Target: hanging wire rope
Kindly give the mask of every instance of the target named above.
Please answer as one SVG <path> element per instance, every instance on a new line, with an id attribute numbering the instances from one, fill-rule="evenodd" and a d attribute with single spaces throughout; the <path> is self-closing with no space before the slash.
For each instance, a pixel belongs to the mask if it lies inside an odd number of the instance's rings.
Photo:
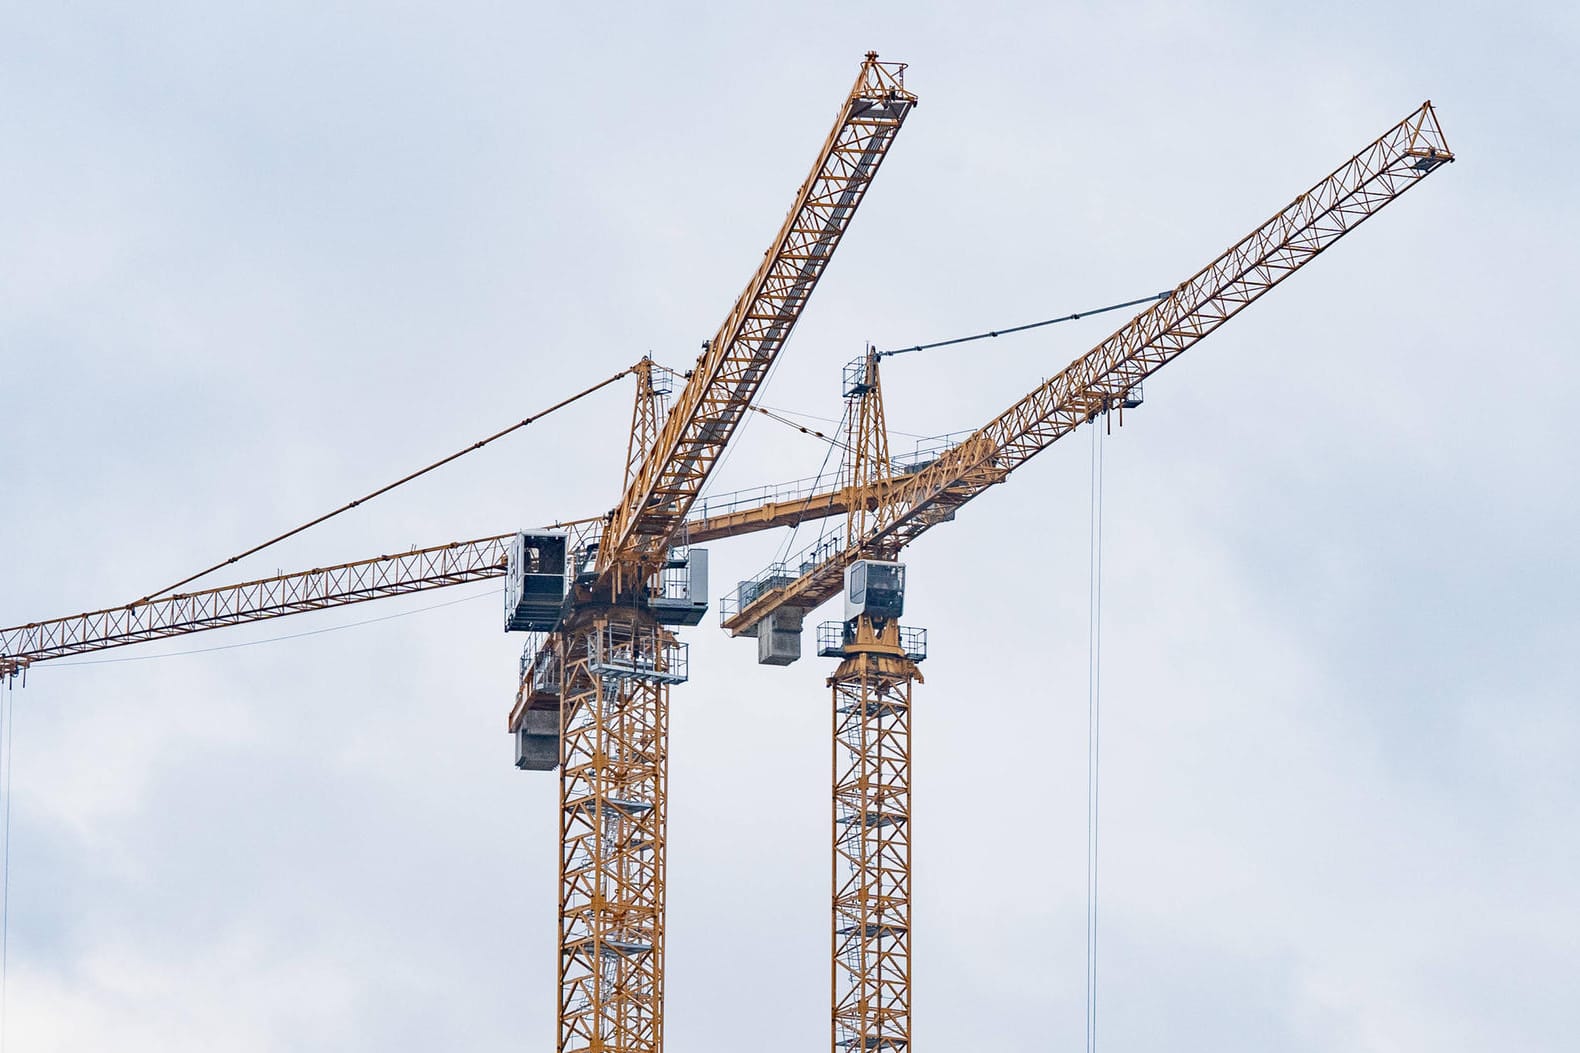
<path id="1" fill-rule="evenodd" d="M 69 662 L 50 662 L 50 668 L 65 668 L 144 661 L 229 650 L 309 637 L 378 623 L 452 606 L 496 594 L 497 590 L 491 587 L 486 591 L 475 593 L 459 598 L 398 613 L 296 633 L 243 642 L 148 655 L 137 655 L 103 659 L 93 659 Z"/>
<path id="2" fill-rule="evenodd" d="M 879 357 L 888 357 L 918 351 L 947 347 L 983 339 L 994 338 L 1122 309 L 1165 299 L 1172 295 L 1172 291 L 1165 291 L 1156 294 L 1111 305 L 1008 328 L 995 330 L 953 339 L 892 349 L 879 352 Z"/>
<path id="3" fill-rule="evenodd" d="M 9 1014 L 7 1000 L 9 930 L 9 840 L 11 821 L 14 724 L 14 693 L 8 679 L 4 693 L 0 698 L 0 752 L 3 756 L 4 771 L 3 786 L 3 816 L 0 820 L 0 1053 L 4 1051 Z"/>
<path id="4" fill-rule="evenodd" d="M 1086 1052 L 1095 1053 L 1097 1041 L 1099 798 L 1100 783 L 1102 538 L 1103 526 L 1103 427 L 1095 420 L 1090 427 L 1092 437 L 1089 531 L 1089 639 L 1087 872 L 1086 959 Z"/>
<path id="5" fill-rule="evenodd" d="M 144 603 L 168 593 L 322 523 L 437 469 L 533 423 L 594 393 L 633 372 L 635 366 L 624 369 L 604 380 L 554 404 L 547 408 L 372 492 L 249 549 L 177 582 L 149 594 L 136 602 Z"/>

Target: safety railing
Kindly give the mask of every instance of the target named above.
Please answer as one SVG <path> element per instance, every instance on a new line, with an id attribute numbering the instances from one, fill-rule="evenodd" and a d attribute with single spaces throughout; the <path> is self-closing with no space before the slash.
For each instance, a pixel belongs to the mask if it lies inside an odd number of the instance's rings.
<path id="1" fill-rule="evenodd" d="M 694 505 L 693 519 L 704 519 L 774 503 L 788 502 L 806 498 L 827 489 L 827 483 L 813 477 L 776 484 L 771 484 L 720 494 L 703 494 Z"/>
<path id="2" fill-rule="evenodd" d="M 625 677 L 656 682 L 679 683 L 689 679 L 689 645 L 662 634 L 656 627 L 638 626 L 617 622 L 607 622 L 589 631 L 587 639 L 588 669 L 596 675 Z"/>
<path id="3" fill-rule="evenodd" d="M 724 597 L 720 603 L 721 624 L 726 622 L 771 590 L 785 587 L 840 554 L 844 548 L 843 534 L 831 534 L 823 537 L 785 560 L 772 563 L 754 578 L 740 582 L 733 593 Z"/>
<path id="4" fill-rule="evenodd" d="M 917 440 L 912 451 L 906 454 L 890 456 L 893 475 L 908 475 L 921 471 L 936 461 L 948 450 L 958 445 L 974 433 L 970 431 L 961 431 Z"/>

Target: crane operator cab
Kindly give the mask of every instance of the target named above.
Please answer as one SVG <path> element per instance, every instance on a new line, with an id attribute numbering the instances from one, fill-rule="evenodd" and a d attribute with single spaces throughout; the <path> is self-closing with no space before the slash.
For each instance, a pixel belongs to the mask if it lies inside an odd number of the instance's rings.
<path id="1" fill-rule="evenodd" d="M 562 532 L 521 533 L 516 534 L 509 552 L 505 592 L 506 606 L 505 631 L 551 631 L 559 621 L 567 590 L 567 536 Z"/>
<path id="2" fill-rule="evenodd" d="M 845 619 L 850 621 L 864 615 L 880 620 L 896 619 L 903 614 L 905 565 L 901 563 L 875 560 L 857 560 L 845 570 Z"/>

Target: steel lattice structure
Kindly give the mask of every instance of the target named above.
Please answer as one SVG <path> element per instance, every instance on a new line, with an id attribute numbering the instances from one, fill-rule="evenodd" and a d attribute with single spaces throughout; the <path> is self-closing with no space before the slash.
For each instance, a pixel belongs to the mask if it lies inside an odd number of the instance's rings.
<path id="1" fill-rule="evenodd" d="M 0 630 L 0 675 L 33 662 L 170 637 L 502 576 L 505 571 L 507 546 L 512 534 L 464 542 L 455 542 L 406 552 L 168 597 Z"/>
<path id="2" fill-rule="evenodd" d="M 670 685 L 686 679 L 685 647 L 642 611 L 602 612 L 561 631 L 560 833 L 560 989 L 558 1049 L 567 1053 L 637 1053 L 662 1049 L 662 1024 L 666 791 Z"/>
<path id="3" fill-rule="evenodd" d="M 917 98 L 904 88 L 904 64 L 881 62 L 870 52 L 808 179 L 804 182 L 772 246 L 725 321 L 699 357 L 688 381 L 615 512 L 598 565 L 603 570 L 630 556 L 661 552 L 666 541 L 680 528 L 712 468 L 766 376 Z"/>
<path id="4" fill-rule="evenodd" d="M 916 664 L 901 648 L 899 626 L 892 621 L 879 627 L 865 616 L 859 620 L 836 673 L 828 679 L 833 701 L 833 864 L 832 1045 L 835 1050 L 905 1050 L 911 1038 L 911 721 L 913 685 L 922 679 Z"/>
<path id="5" fill-rule="evenodd" d="M 32 663 L 369 601 L 502 577 L 506 572 L 508 547 L 515 534 L 511 532 L 469 541 L 455 541 L 350 562 L 153 599 L 60 618 L 0 629 L 0 678 Z M 796 522 L 843 513 L 842 490 L 833 490 L 804 501 L 767 503 L 688 522 L 682 533 L 694 545 L 769 529 L 787 523 L 792 503 Z M 565 531 L 572 546 L 580 549 L 599 540 L 604 521 L 600 517 L 551 524 L 543 529 Z"/>
<path id="6" fill-rule="evenodd" d="M 1146 377 L 1173 360 L 1452 158 L 1430 101 L 1425 103 L 1175 289 L 1170 297 L 1155 304 L 920 472 L 895 478 L 885 497 L 888 509 L 874 529 L 784 587 L 762 593 L 723 622 L 732 633 L 748 630 L 775 608 L 790 607 L 810 611 L 838 593 L 844 568 L 876 545 L 896 551 L 938 523 L 951 519 L 957 510 L 1064 435 L 1121 401 Z M 848 508 L 868 498 L 852 493 L 843 499 Z"/>

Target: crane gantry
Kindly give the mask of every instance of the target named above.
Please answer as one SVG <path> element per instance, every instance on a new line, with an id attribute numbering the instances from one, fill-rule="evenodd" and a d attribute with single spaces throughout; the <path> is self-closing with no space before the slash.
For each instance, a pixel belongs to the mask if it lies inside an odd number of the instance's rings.
<path id="1" fill-rule="evenodd" d="M 748 286 L 674 394 L 677 378 L 646 358 L 630 368 L 637 378 L 621 499 L 607 515 L 188 592 L 0 630 L 0 680 L 54 658 L 493 578 L 505 577 L 506 629 L 528 632 L 518 693 L 508 720 L 521 769 L 560 771 L 557 1051 L 655 1053 L 662 1048 L 669 688 L 687 678 L 686 650 L 671 629 L 699 623 L 707 605 L 707 554 L 697 544 L 833 516 L 846 516 L 843 538 L 764 571 L 721 604 L 721 623 L 733 635 L 757 636 L 760 662 L 783 665 L 798 658 L 803 617 L 843 591 L 846 617 L 819 630 L 819 652 L 842 660 L 830 679 L 834 713 L 833 1048 L 901 1050 L 910 1046 L 910 712 L 925 646 L 919 631 L 902 627 L 905 547 L 1068 432 L 1118 406 L 1133 405 L 1141 381 L 1204 337 L 1445 162 L 1453 160 L 1428 102 L 1150 308 L 994 419 L 923 466 L 901 470 L 889 456 L 876 350 L 847 368 L 848 452 L 839 485 L 732 502 L 693 514 L 699 496 L 768 373 L 917 97 L 905 90 L 903 65 L 868 55 L 813 168 Z"/>

